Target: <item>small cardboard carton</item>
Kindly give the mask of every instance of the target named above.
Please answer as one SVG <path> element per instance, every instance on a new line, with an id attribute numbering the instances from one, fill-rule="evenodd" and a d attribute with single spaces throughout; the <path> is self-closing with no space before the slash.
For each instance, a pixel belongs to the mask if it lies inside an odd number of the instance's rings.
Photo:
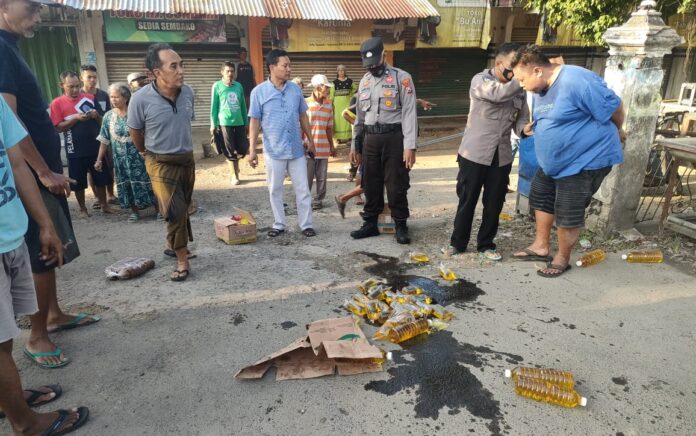
<path id="1" fill-rule="evenodd" d="M 250 222 L 247 224 L 241 224 L 230 217 L 222 217 L 214 220 L 215 233 L 217 237 L 226 243 L 232 245 L 251 243 L 256 241 L 256 223 L 251 213 L 240 209 L 235 209 L 234 215 L 238 215 Z"/>
<path id="2" fill-rule="evenodd" d="M 378 229 L 380 234 L 395 234 L 395 223 L 391 216 L 391 210 L 386 204 L 382 212 L 378 217 Z"/>
<path id="3" fill-rule="evenodd" d="M 248 379 L 260 379 L 272 367 L 277 367 L 276 380 L 303 379 L 332 375 L 338 370 L 338 375 L 350 375 L 368 372 L 375 372 L 382 371 L 383 351 L 377 347 L 370 344 L 354 318 L 350 317 L 328 319 L 313 322 L 307 326 L 308 332 L 307 336 L 299 338 L 285 348 L 267 356 L 250 366 L 243 368 L 235 374 L 235 378 Z"/>

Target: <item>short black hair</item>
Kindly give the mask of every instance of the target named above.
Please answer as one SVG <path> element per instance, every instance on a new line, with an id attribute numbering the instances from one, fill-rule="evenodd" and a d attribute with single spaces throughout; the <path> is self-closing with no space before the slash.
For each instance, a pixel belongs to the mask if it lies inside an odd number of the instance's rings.
<path id="1" fill-rule="evenodd" d="M 544 54 L 539 46 L 531 44 L 519 48 L 511 64 L 512 69 L 518 65 L 525 66 L 529 65 L 541 67 L 547 67 L 551 65 L 549 58 Z"/>
<path id="2" fill-rule="evenodd" d="M 96 66 L 87 64 L 83 64 L 85 65 L 81 65 L 80 70 L 82 72 L 86 71 L 97 72 L 97 70 Z"/>
<path id="3" fill-rule="evenodd" d="M 247 53 L 247 49 L 243 47 L 241 47 L 239 51 L 240 53 L 244 52 L 242 53 Z"/>
<path id="4" fill-rule="evenodd" d="M 66 70 L 61 73 L 59 77 L 60 77 L 60 82 L 63 83 L 67 78 L 74 77 L 79 79 L 79 75 L 74 71 L 70 70 Z"/>
<path id="5" fill-rule="evenodd" d="M 279 49 L 272 49 L 266 56 L 265 60 L 267 69 L 270 74 L 270 65 L 277 65 L 279 58 L 288 56 L 288 54 L 285 50 Z"/>
<path id="6" fill-rule="evenodd" d="M 502 44 L 497 48 L 497 49 L 495 53 L 495 57 L 507 56 L 511 53 L 518 51 L 520 49 L 520 45 L 516 43 L 507 42 Z"/>
<path id="7" fill-rule="evenodd" d="M 151 72 L 158 68 L 162 68 L 162 63 L 160 57 L 160 52 L 164 50 L 173 50 L 173 48 L 170 44 L 164 43 L 157 43 L 149 46 L 147 52 L 145 60 L 145 67 Z"/>
<path id="8" fill-rule="evenodd" d="M 231 68 L 232 70 L 236 70 L 234 63 L 230 61 L 226 61 L 222 63 L 221 70 L 223 70 L 227 67 Z"/>

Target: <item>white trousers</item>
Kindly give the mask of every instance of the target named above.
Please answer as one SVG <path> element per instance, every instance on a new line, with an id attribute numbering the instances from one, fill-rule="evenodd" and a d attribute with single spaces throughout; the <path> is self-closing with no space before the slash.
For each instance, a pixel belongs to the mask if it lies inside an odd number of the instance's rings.
<path id="1" fill-rule="evenodd" d="M 267 181 L 269 192 L 271 205 L 274 217 L 273 229 L 286 230 L 286 220 L 284 208 L 284 181 L 286 173 L 289 174 L 295 191 L 298 221 L 299 229 L 304 230 L 313 227 L 311 203 L 311 195 L 308 182 L 307 173 L 307 165 L 305 156 L 295 159 L 271 159 L 266 154 L 265 159 L 267 170 Z"/>

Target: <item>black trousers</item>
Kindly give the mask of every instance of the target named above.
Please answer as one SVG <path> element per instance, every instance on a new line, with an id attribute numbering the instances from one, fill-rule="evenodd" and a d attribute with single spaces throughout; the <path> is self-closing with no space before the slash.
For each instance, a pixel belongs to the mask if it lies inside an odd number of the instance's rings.
<path id="1" fill-rule="evenodd" d="M 362 214 L 363 220 L 376 222 L 378 215 L 384 210 L 384 187 L 386 186 L 389 207 L 391 211 L 391 215 L 395 222 L 406 221 L 409 215 L 407 192 L 410 187 L 410 180 L 409 171 L 405 166 L 403 159 L 403 135 L 401 131 L 379 134 L 366 134 L 364 139 L 362 159 L 363 165 L 362 187 L 364 191 L 366 201 Z"/>
<path id="2" fill-rule="evenodd" d="M 477 235 L 477 251 L 481 252 L 487 250 L 496 248 L 494 241 L 499 225 L 499 215 L 504 205 L 512 164 L 498 167 L 498 153 L 496 152 L 491 166 L 482 165 L 458 156 L 459 170 L 456 189 L 459 201 L 454 223 L 454 228 L 451 238 L 450 244 L 459 251 L 466 251 L 469 242 L 474 215 L 480 194 L 483 188 L 483 211 L 482 222 Z"/>

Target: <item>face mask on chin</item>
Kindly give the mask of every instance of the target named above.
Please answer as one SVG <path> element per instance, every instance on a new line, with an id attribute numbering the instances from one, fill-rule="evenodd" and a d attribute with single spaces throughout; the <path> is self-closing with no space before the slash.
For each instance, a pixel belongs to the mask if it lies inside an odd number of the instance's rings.
<path id="1" fill-rule="evenodd" d="M 368 71 L 375 77 L 380 77 L 384 74 L 385 70 L 386 69 L 384 64 L 380 64 L 374 66 L 368 67 Z"/>
<path id="2" fill-rule="evenodd" d="M 514 73 L 512 69 L 504 68 L 501 73 L 504 78 L 509 82 L 510 81 L 514 78 Z"/>

